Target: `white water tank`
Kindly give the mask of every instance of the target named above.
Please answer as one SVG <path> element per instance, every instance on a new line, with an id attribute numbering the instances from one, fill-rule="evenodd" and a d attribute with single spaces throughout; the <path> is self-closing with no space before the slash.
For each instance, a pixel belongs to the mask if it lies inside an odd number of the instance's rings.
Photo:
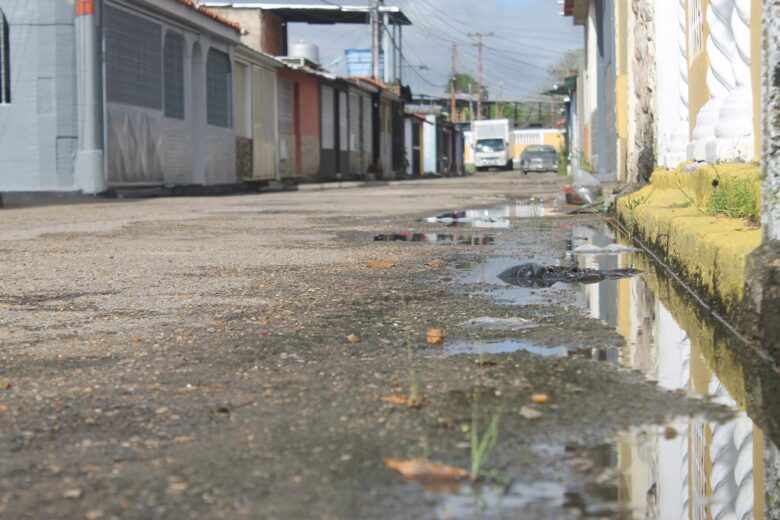
<path id="1" fill-rule="evenodd" d="M 300 40 L 299 42 L 292 44 L 289 51 L 289 57 L 304 58 L 312 63 L 319 64 L 319 48 L 316 44 L 306 43 Z"/>

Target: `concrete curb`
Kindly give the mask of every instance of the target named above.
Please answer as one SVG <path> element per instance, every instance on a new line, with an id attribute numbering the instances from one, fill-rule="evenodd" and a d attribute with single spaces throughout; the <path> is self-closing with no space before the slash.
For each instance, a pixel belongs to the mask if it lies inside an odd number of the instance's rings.
<path id="1" fill-rule="evenodd" d="M 755 178 L 758 186 L 759 165 L 741 164 L 737 165 L 719 165 L 716 170 L 711 167 L 698 168 L 694 172 L 661 170 L 654 172 L 649 184 L 633 194 L 619 198 L 616 205 L 618 216 L 625 226 L 661 255 L 673 269 L 709 303 L 735 325 L 748 313 L 760 312 L 745 294 L 748 289 L 748 270 L 750 257 L 762 244 L 761 229 L 744 220 L 710 215 L 706 213 L 707 201 L 713 189 L 713 181 L 731 178 Z M 756 329 L 751 326 L 737 326 L 739 330 L 749 336 L 755 337 Z"/>

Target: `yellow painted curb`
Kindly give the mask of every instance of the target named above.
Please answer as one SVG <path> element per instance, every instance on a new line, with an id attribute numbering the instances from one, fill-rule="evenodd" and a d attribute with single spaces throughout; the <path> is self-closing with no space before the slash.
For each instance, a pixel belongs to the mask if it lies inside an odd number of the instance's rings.
<path id="1" fill-rule="evenodd" d="M 724 183 L 734 179 L 755 179 L 758 191 L 760 170 L 757 164 L 730 164 L 700 168 L 692 172 L 663 170 L 654 171 L 649 184 L 633 194 L 617 199 L 617 213 L 621 221 L 641 239 L 663 254 L 670 264 L 691 284 L 710 298 L 719 302 L 730 316 L 742 300 L 745 281 L 745 269 L 747 256 L 761 245 L 761 229 L 744 220 L 706 214 L 707 203 L 713 190 L 713 179 Z"/>

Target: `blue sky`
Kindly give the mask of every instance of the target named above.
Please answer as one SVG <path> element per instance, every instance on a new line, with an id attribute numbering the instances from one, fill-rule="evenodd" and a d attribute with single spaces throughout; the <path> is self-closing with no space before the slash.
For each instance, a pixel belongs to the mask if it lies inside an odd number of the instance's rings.
<path id="1" fill-rule="evenodd" d="M 458 43 L 458 71 L 476 76 L 476 49 L 467 33 L 485 33 L 494 32 L 494 36 L 485 39 L 485 82 L 492 95 L 501 94 L 503 99 L 521 100 L 534 97 L 539 91 L 552 87 L 546 69 L 567 50 L 583 47 L 582 29 L 573 25 L 571 18 L 559 16 L 560 6 L 556 0 L 386 0 L 385 4 L 402 8 L 414 25 L 404 28 L 403 44 L 405 57 L 409 64 L 404 70 L 404 82 L 411 85 L 415 93 L 442 94 L 450 74 L 452 42 Z M 303 24 L 291 24 L 289 34 L 291 43 L 301 40 L 320 45 L 321 62 L 326 66 L 338 62 L 330 69 L 342 75 L 346 72 L 343 57 L 345 48 L 361 48 L 370 46 L 370 27 L 355 25 L 329 26 L 311 26 Z M 335 3 L 365 5 L 369 0 L 291 0 L 278 3 L 299 4 Z M 428 71 L 412 67 L 420 65 L 428 66 Z"/>

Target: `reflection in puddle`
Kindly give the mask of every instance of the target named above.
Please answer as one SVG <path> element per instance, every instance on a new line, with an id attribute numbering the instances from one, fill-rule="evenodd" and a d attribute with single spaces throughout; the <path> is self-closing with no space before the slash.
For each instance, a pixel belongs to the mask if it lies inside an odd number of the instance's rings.
<path id="1" fill-rule="evenodd" d="M 463 245 L 473 245 L 477 246 L 484 245 L 494 245 L 496 240 L 494 235 L 450 234 L 426 233 L 419 233 L 408 231 L 406 232 L 387 234 L 379 234 L 374 236 L 374 241 L 387 242 L 393 242 L 397 241 L 408 242 L 418 242 L 435 244 L 450 245 L 454 244 Z"/>
<path id="2" fill-rule="evenodd" d="M 590 316 L 616 328 L 626 339 L 628 346 L 620 351 L 617 361 L 627 367 L 640 370 L 667 390 L 685 390 L 693 395 L 707 396 L 734 409 L 738 417 L 725 423 L 709 422 L 694 418 L 680 418 L 671 423 L 668 430 L 679 434 L 668 435 L 656 428 L 622 434 L 612 448 L 615 456 L 611 465 L 618 473 L 615 489 L 619 504 L 635 512 L 634 518 L 736 519 L 763 518 L 766 497 L 775 496 L 768 486 L 777 480 L 777 468 L 764 467 L 764 454 L 776 454 L 778 409 L 760 398 L 777 391 L 780 386 L 772 368 L 751 357 L 752 351 L 692 304 L 676 285 L 658 272 L 658 276 L 645 276 L 580 287 Z M 641 254 L 577 256 L 580 267 L 606 269 L 633 267 L 652 272 L 655 267 Z M 614 243 L 615 237 L 610 229 L 578 226 L 573 231 L 572 245 Z M 773 435 L 766 435 L 750 417 L 774 427 Z"/>
<path id="3" fill-rule="evenodd" d="M 489 341 L 481 342 L 467 341 L 457 341 L 446 344 L 443 350 L 445 354 L 452 355 L 460 355 L 465 354 L 469 355 L 514 353 L 521 350 L 543 356 L 560 357 L 564 357 L 572 354 L 576 351 L 561 347 L 550 347 L 535 345 L 531 343 L 517 340 Z"/>
<path id="4" fill-rule="evenodd" d="M 466 226 L 478 228 L 510 228 L 512 219 L 547 217 L 561 214 L 560 201 L 556 199 L 551 203 L 547 202 L 542 198 L 531 198 L 525 199 L 518 199 L 508 203 L 487 208 L 449 212 L 428 218 L 428 222 L 442 224 L 448 226 Z"/>
<path id="5" fill-rule="evenodd" d="M 498 486 L 462 487 L 458 493 L 446 495 L 437 508 L 436 517 L 443 520 L 469 520 L 477 518 L 485 518 L 489 512 L 489 518 L 500 517 L 525 508 L 532 503 L 545 509 L 553 509 L 563 506 L 564 488 L 560 483 L 545 481 L 540 481 L 529 484 L 514 484 L 508 489 Z"/>

